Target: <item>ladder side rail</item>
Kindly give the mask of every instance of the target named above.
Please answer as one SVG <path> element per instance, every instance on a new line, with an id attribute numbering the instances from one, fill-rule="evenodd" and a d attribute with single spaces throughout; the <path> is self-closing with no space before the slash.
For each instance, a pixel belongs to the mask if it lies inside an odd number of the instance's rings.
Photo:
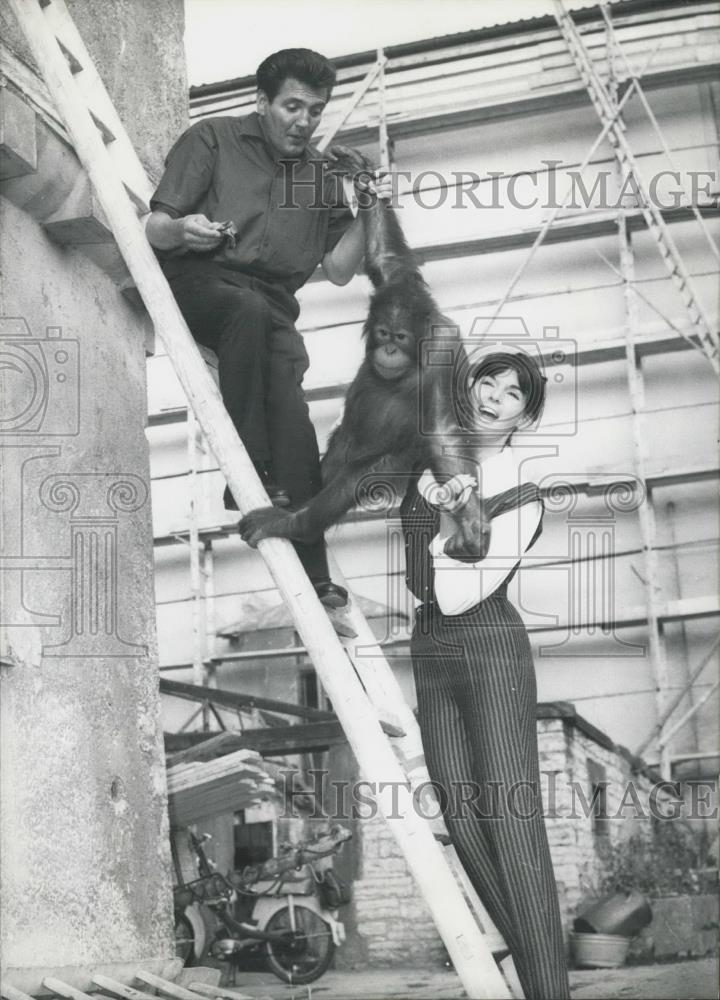
<path id="1" fill-rule="evenodd" d="M 204 666 L 202 617 L 203 605 L 203 587 L 201 582 L 199 522 L 198 511 L 199 492 L 198 487 L 198 427 L 192 408 L 189 408 L 186 428 L 187 436 L 186 446 L 189 467 L 188 498 L 188 533 L 191 609 L 193 677 L 193 684 L 204 685 L 206 678 L 206 671 Z M 203 723 L 207 722 L 207 713 L 204 712 Z"/>
<path id="2" fill-rule="evenodd" d="M 64 0 L 48 0 L 42 13 L 46 23 L 66 52 L 66 58 L 78 67 L 74 80 L 94 116 L 109 129 L 115 139 L 107 144 L 111 158 L 130 190 L 134 201 L 138 197 L 144 205 L 144 211 L 149 212 L 149 205 L 154 189 L 127 133 L 122 121 L 96 67 L 68 10 Z"/>
<path id="3" fill-rule="evenodd" d="M 406 774 L 414 790 L 419 789 L 429 781 L 429 775 L 426 767 L 419 724 L 402 692 L 400 685 L 369 624 L 355 602 L 351 602 L 346 614 L 350 625 L 357 634 L 355 638 L 346 640 L 346 647 L 368 696 L 377 708 L 392 712 L 403 732 L 403 736 L 393 738 L 393 745 L 399 753 Z M 333 554 L 329 550 L 328 557 L 332 577 L 347 588 L 348 584 Z"/>

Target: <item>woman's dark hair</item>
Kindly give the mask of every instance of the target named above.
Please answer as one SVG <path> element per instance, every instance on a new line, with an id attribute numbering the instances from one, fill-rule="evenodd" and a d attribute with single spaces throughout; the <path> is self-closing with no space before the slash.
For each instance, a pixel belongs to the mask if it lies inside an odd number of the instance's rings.
<path id="1" fill-rule="evenodd" d="M 336 78 L 336 70 L 333 64 L 321 54 L 307 48 L 291 48 L 281 50 L 270 55 L 261 63 L 256 72 L 257 88 L 263 91 L 272 103 L 286 79 L 293 78 L 317 90 L 325 89 L 329 100 Z"/>
<path id="2" fill-rule="evenodd" d="M 499 351 L 488 355 L 477 363 L 473 369 L 470 379 L 470 389 L 481 377 L 494 376 L 509 369 L 516 373 L 520 389 L 526 399 L 525 414 L 531 422 L 537 421 L 542 414 L 545 402 L 546 378 L 543 374 L 537 361 L 526 353 L 515 353 Z"/>

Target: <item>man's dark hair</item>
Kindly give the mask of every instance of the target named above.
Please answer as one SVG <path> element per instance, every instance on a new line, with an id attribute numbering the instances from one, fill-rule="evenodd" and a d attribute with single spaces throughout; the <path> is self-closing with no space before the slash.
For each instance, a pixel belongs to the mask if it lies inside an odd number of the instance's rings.
<path id="1" fill-rule="evenodd" d="M 270 55 L 259 66 L 256 73 L 257 88 L 263 91 L 272 103 L 286 78 L 293 78 L 317 90 L 325 89 L 329 100 L 336 78 L 336 70 L 333 64 L 321 54 L 307 48 L 292 48 L 281 50 Z"/>

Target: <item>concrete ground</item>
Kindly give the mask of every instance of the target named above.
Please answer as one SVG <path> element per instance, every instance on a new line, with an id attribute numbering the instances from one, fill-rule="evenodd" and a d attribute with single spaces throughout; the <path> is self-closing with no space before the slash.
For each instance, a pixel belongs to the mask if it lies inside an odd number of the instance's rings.
<path id="1" fill-rule="evenodd" d="M 238 973 L 237 990 L 257 1000 L 401 1000 L 406 997 L 415 1000 L 460 1000 L 466 996 L 455 973 L 445 969 L 372 969 L 328 973 L 310 986 L 292 987 L 283 984 L 270 973 Z M 671 963 L 625 967 L 607 970 L 580 970 L 569 973 L 573 1000 L 685 1000 L 718 1000 L 718 963 L 716 959 L 705 958 Z M 191 980 L 193 970 L 187 969 L 183 973 Z"/>

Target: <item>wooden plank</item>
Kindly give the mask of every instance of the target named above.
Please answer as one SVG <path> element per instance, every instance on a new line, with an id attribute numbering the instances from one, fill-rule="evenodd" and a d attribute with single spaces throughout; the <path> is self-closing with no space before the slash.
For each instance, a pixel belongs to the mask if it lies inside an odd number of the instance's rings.
<path id="1" fill-rule="evenodd" d="M 11 983 L 3 982 L 0 985 L 0 995 L 8 1000 L 34 1000 L 34 998 L 10 984 Z"/>
<path id="2" fill-rule="evenodd" d="M 264 796 L 257 791 L 253 792 L 237 785 L 231 788 L 224 786 L 217 786 L 205 795 L 189 791 L 169 797 L 168 812 L 171 826 L 185 826 L 196 822 L 202 818 L 209 818 L 249 808 L 259 802 Z"/>
<path id="3" fill-rule="evenodd" d="M 217 705 L 232 708 L 254 708 L 265 709 L 282 714 L 320 721 L 335 719 L 333 713 L 301 705 L 213 688 L 160 679 L 160 693 L 197 701 L 208 701 Z"/>
<path id="4" fill-rule="evenodd" d="M 48 976 L 43 981 L 43 986 L 60 996 L 68 998 L 71 1000 L 95 1000 L 90 995 L 52 976 Z"/>
<path id="5" fill-rule="evenodd" d="M 129 986 L 100 973 L 97 973 L 92 976 L 92 982 L 104 990 L 123 998 L 123 1000 L 157 1000 L 157 998 L 151 994 Z"/>
<path id="6" fill-rule="evenodd" d="M 198 1000 L 197 994 L 188 989 L 177 985 L 154 974 L 141 970 L 136 973 L 136 979 L 156 989 L 163 995 L 173 998 L 173 1000 Z"/>
<path id="7" fill-rule="evenodd" d="M 245 748 L 247 744 L 240 742 L 245 734 L 225 731 L 208 738 L 208 734 L 204 732 L 164 733 L 164 740 L 166 755 L 166 766 L 171 767 L 183 763 L 208 760 L 234 750 Z"/>
<path id="8" fill-rule="evenodd" d="M 195 981 L 192 981 L 188 984 L 193 991 L 213 1000 L 247 1000 L 254 1000 L 251 996 L 231 988 L 218 986 L 213 986 Z M 195 970 L 189 970 L 190 973 Z"/>
<path id="9" fill-rule="evenodd" d="M 222 757 L 205 762 L 188 762 L 168 769 L 168 791 L 189 787 L 215 780 L 219 780 L 228 775 L 238 776 L 248 780 L 260 780 L 265 776 L 261 764 L 261 760 L 255 752 L 247 749 L 240 749 Z"/>
<path id="10" fill-rule="evenodd" d="M 207 987 L 211 989 L 218 988 L 223 975 L 222 969 L 199 966 L 200 967 L 183 968 L 177 976 L 175 976 L 174 981 L 177 985 L 186 987 L 196 993 L 201 992 L 196 988 L 198 985 Z"/>
<path id="11" fill-rule="evenodd" d="M 280 756 L 326 750 L 331 746 L 344 744 L 348 741 L 337 719 L 326 722 L 262 729 L 246 729 L 241 733 L 229 732 L 207 739 L 207 734 L 201 733 L 165 734 L 166 749 L 184 743 L 186 748 L 172 754 L 167 763 L 171 766 L 192 761 L 203 761 L 243 748 L 248 748 L 256 751 L 263 756 Z M 387 736 L 400 737 L 403 731 L 400 726 L 384 721 L 382 727 Z M 172 738 L 179 737 L 176 742 Z"/>

